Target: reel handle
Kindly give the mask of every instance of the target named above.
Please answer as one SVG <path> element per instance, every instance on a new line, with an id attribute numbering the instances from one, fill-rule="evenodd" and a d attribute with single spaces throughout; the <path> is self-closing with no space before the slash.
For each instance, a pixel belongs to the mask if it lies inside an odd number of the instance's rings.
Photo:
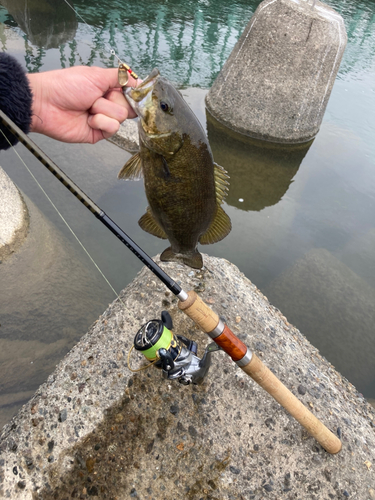
<path id="1" fill-rule="evenodd" d="M 254 353 L 252 353 L 250 362 L 241 367 L 241 358 L 245 356 L 248 351 L 247 347 L 237 338 L 229 328 L 225 325 L 223 332 L 212 339 L 228 354 L 239 364 L 240 368 L 263 388 L 291 414 L 322 446 L 326 451 L 332 454 L 338 453 L 341 449 L 341 441 L 294 396 L 282 383 L 263 363 Z M 187 300 L 179 302 L 179 308 L 193 320 L 205 333 L 210 334 L 218 325 L 220 320 L 218 315 L 206 304 L 202 300 L 194 291 L 189 291 Z M 240 359 L 237 357 L 239 352 L 243 353 Z"/>

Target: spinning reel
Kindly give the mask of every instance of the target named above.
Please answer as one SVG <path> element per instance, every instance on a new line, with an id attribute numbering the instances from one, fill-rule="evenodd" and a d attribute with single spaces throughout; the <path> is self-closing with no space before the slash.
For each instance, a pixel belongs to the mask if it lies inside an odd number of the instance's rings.
<path id="1" fill-rule="evenodd" d="M 197 355 L 197 343 L 181 335 L 176 335 L 172 332 L 173 328 L 172 318 L 167 311 L 162 311 L 161 320 L 155 319 L 149 321 L 141 327 L 135 336 L 134 341 L 134 348 L 143 354 L 150 363 L 162 370 L 163 378 L 171 380 L 178 379 L 179 382 L 185 385 L 194 384 L 201 384 L 210 367 L 211 361 L 211 353 L 221 349 L 215 342 L 211 343 L 207 346 L 201 360 Z"/>

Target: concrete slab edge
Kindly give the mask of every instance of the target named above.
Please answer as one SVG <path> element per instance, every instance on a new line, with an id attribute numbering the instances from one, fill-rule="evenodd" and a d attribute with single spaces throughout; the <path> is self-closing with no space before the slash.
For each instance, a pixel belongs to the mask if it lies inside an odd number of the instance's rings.
<path id="1" fill-rule="evenodd" d="M 312 346 L 235 266 L 228 261 L 204 255 L 205 269 L 196 272 L 175 263 L 161 264 L 186 290 L 193 289 L 216 310 L 245 343 L 255 349 L 282 381 L 342 439 L 344 449 L 338 455 L 330 456 L 271 398 L 240 372 L 224 353 L 219 353 L 205 385 L 185 388 L 176 383 L 162 381 L 156 368 L 133 375 L 128 369 L 126 359 L 136 331 L 148 319 L 159 316 L 162 308 L 170 310 L 177 333 L 196 339 L 202 348 L 208 340 L 177 307 L 177 300 L 144 268 L 66 356 L 32 398 L 0 432 L 0 497 L 16 499 L 60 499 L 73 497 L 182 499 L 191 500 L 200 498 L 233 499 L 289 498 L 290 490 L 300 498 L 309 499 L 322 488 L 334 498 L 350 490 L 365 500 L 375 493 L 374 475 L 370 474 L 375 448 L 375 412 L 362 395 Z M 172 465 L 174 474 L 167 473 Z"/>

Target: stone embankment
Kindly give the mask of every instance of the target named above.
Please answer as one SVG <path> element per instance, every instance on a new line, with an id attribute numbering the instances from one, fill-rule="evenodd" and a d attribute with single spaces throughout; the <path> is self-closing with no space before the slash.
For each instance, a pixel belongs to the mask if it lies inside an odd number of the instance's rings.
<path id="1" fill-rule="evenodd" d="M 22 243 L 27 234 L 29 223 L 29 216 L 27 208 L 19 191 L 13 182 L 0 166 L 0 261 L 4 259 L 14 252 Z"/>
<path id="2" fill-rule="evenodd" d="M 145 267 L 135 278 L 60 363 L 34 396 L 3 429 L 0 436 L 0 497 L 13 499 L 134 498 L 145 500 L 187 500 L 330 499 L 353 498 L 364 500 L 375 498 L 375 411 L 365 399 L 306 339 L 233 264 L 225 260 L 204 255 L 204 270 L 196 271 L 173 263 L 161 265 L 186 290 L 194 289 L 228 324 L 233 331 L 247 344 L 296 396 L 342 440 L 342 452 L 331 456 L 277 403 L 248 377 L 222 352 L 214 353 L 210 372 L 202 385 L 184 387 L 177 382 L 163 380 L 160 371 L 153 367 L 133 374 L 128 368 L 127 358 L 135 333 L 148 319 L 160 317 L 161 310 L 168 310 L 173 318 L 175 333 L 198 341 L 200 355 L 209 340 L 178 308 L 176 299 Z M 131 364 L 136 367 L 144 362 L 131 355 Z"/>

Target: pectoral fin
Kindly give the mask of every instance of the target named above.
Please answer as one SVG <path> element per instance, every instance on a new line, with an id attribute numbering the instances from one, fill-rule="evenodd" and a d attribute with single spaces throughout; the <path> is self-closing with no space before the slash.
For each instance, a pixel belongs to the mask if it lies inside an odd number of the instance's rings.
<path id="1" fill-rule="evenodd" d="M 204 245 L 205 244 L 212 244 L 217 242 L 221 240 L 227 236 L 231 230 L 231 222 L 229 217 L 222 208 L 223 207 L 218 206 L 216 215 L 211 225 L 207 231 L 200 237 L 199 242 Z"/>
<path id="2" fill-rule="evenodd" d="M 167 239 L 167 236 L 164 231 L 159 225 L 153 216 L 148 206 L 146 213 L 140 218 L 138 222 L 141 228 L 145 231 L 159 238 L 163 239 Z"/>
<path id="3" fill-rule="evenodd" d="M 137 153 L 128 160 L 128 161 L 120 171 L 118 175 L 119 180 L 120 179 L 133 180 L 137 180 L 141 179 L 143 175 L 142 168 L 142 162 L 140 157 L 140 153 Z"/>
<path id="4" fill-rule="evenodd" d="M 229 182 L 228 183 L 229 176 L 224 168 L 214 162 L 214 176 L 215 182 L 216 200 L 218 205 L 222 204 L 227 194 L 228 190 Z"/>

